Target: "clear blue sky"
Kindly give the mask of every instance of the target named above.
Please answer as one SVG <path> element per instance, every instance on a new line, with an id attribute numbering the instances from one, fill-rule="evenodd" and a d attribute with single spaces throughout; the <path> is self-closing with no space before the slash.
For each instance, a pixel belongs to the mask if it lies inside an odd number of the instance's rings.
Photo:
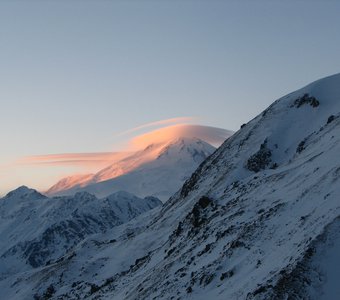
<path id="1" fill-rule="evenodd" d="M 149 122 L 178 117 L 197 117 L 202 124 L 234 130 L 258 114 L 276 99 L 319 78 L 340 72 L 340 1 L 99 1 L 0 1 L 0 101 L 1 107 L 0 128 L 1 150 L 0 165 L 26 155 L 72 152 L 111 151 L 115 134 Z"/>

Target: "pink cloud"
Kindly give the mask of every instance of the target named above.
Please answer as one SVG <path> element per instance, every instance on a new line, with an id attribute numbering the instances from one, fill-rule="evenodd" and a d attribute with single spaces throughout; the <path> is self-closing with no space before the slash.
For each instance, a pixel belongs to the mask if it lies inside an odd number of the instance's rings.
<path id="1" fill-rule="evenodd" d="M 125 150 L 120 152 L 108 152 L 86 153 L 71 153 L 55 154 L 39 155 L 24 157 L 15 162 L 16 165 L 54 166 L 71 166 L 85 168 L 93 170 L 102 168 L 115 163 L 131 155 L 135 151 L 140 150 L 151 144 L 163 143 L 180 137 L 197 138 L 205 141 L 215 146 L 219 146 L 226 138 L 232 135 L 232 132 L 224 129 L 208 126 L 184 124 L 176 124 L 179 122 L 191 121 L 195 118 L 187 117 L 163 120 L 142 125 L 126 131 L 120 134 L 121 135 L 135 132 L 142 129 L 176 123 L 175 125 L 168 126 L 156 129 L 143 134 L 138 135 L 130 139 Z"/>
<path id="2" fill-rule="evenodd" d="M 121 159 L 122 159 L 130 154 L 126 152 L 99 152 L 97 153 L 74 153 L 54 154 L 42 155 L 30 156 L 22 158 L 16 162 L 16 164 L 23 165 L 38 165 L 42 166 L 46 165 L 53 166 L 68 166 L 89 167 L 98 166 L 99 168 L 107 165 L 108 164 Z"/>
<path id="3" fill-rule="evenodd" d="M 144 124 L 125 131 L 121 133 L 120 133 L 116 136 L 122 136 L 136 132 L 141 130 L 142 129 L 157 127 L 173 124 L 183 124 L 190 123 L 196 120 L 198 118 L 192 117 L 179 117 L 177 118 L 173 118 L 157 121 Z"/>
<path id="4" fill-rule="evenodd" d="M 233 132 L 228 130 L 223 129 L 214 127 L 198 125 L 180 124 L 170 126 L 152 131 L 135 137 L 130 141 L 130 147 L 133 149 L 137 149 L 144 148 L 153 143 L 160 143 L 182 137 L 191 138 L 197 138 L 207 142 L 215 146 L 221 145 L 227 138 L 233 134 Z"/>

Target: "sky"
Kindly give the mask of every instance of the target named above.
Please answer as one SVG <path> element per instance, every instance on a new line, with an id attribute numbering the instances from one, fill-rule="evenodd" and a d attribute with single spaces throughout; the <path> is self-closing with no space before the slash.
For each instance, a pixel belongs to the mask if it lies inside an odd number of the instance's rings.
<path id="1" fill-rule="evenodd" d="M 256 116 L 276 99 L 313 81 L 340 71 L 340 17 L 340 1 L 175 1 L 82 1 L 78 0 L 44 1 L 4 1 L 0 1 L 0 139 L 1 143 L 0 162 L 0 194 L 28 181 L 37 187 L 52 181 L 72 170 L 63 166 L 26 168 L 15 163 L 25 157 L 36 155 L 111 152 L 133 134 L 147 132 L 149 122 L 161 125 L 164 120 L 188 120 L 192 123 L 217 127 L 237 131 L 241 125 Z"/>

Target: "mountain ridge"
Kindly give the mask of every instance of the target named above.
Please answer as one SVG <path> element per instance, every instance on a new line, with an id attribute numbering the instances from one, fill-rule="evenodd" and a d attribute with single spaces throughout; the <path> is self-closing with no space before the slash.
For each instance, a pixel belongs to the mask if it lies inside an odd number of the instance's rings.
<path id="1" fill-rule="evenodd" d="M 16 295 L 24 299 L 34 295 L 39 300 L 49 295 L 54 299 L 172 299 L 236 299 L 257 300 L 298 299 L 327 300 L 336 298 L 337 282 L 333 277 L 335 273 L 331 266 L 336 260 L 340 242 L 338 231 L 340 211 L 340 163 L 338 157 L 340 147 L 340 74 L 315 82 L 276 101 L 227 140 L 202 163 L 178 191 L 163 205 L 111 230 L 83 239 L 74 249 L 75 256 L 68 252 L 67 259 L 31 272 L 15 274 L 0 281 L 0 286 L 7 298 Z M 112 239 L 115 243 L 105 243 Z"/>
<path id="2" fill-rule="evenodd" d="M 24 186 L 8 193 L 5 197 L 0 199 L 0 234 L 2 238 L 0 245 L 0 279 L 19 270 L 28 270 L 46 265 L 56 261 L 69 252 L 79 242 L 89 235 L 103 232 L 130 220 L 162 204 L 160 200 L 154 197 L 148 197 L 144 199 L 139 198 L 127 192 L 121 191 L 102 199 L 86 192 L 79 192 L 72 196 L 64 196 L 49 198 Z M 11 266 L 8 261 L 16 260 L 15 266 Z"/>

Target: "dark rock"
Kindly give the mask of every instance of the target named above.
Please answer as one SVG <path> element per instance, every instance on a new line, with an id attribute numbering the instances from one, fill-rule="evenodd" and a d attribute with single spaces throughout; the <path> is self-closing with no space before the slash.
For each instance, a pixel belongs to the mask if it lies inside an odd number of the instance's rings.
<path id="1" fill-rule="evenodd" d="M 296 150 L 296 153 L 300 153 L 306 148 L 304 147 L 305 145 L 306 140 L 304 140 L 300 142 Z"/>
<path id="2" fill-rule="evenodd" d="M 247 162 L 247 169 L 254 172 L 259 172 L 260 170 L 264 170 L 271 162 L 271 158 L 272 154 L 271 150 L 267 148 L 267 142 L 265 139 L 264 143 L 261 144 L 260 149 L 260 150 L 250 157 Z"/>
<path id="3" fill-rule="evenodd" d="M 146 255 L 146 256 L 136 259 L 135 264 L 135 266 L 139 267 L 145 263 L 149 258 L 149 255 Z"/>
<path id="4" fill-rule="evenodd" d="M 230 270 L 226 272 L 221 274 L 220 280 L 222 281 L 223 280 L 227 278 L 229 278 L 233 276 L 234 275 L 234 271 L 232 270 Z"/>
<path id="5" fill-rule="evenodd" d="M 332 123 L 330 122 L 334 121 L 335 117 L 336 116 L 333 115 L 329 116 L 329 117 L 327 121 L 327 124 Z"/>
<path id="6" fill-rule="evenodd" d="M 90 292 L 90 296 L 91 295 L 97 292 L 100 288 L 99 286 L 95 284 L 91 284 Z"/>
<path id="7" fill-rule="evenodd" d="M 205 209 L 212 201 L 209 197 L 205 196 L 203 196 L 199 199 L 198 203 L 202 209 Z"/>
<path id="8" fill-rule="evenodd" d="M 273 163 L 270 168 L 272 169 L 276 169 L 278 166 L 278 164 L 277 163 Z"/>
<path id="9" fill-rule="evenodd" d="M 182 233 L 183 230 L 182 228 L 182 224 L 180 221 L 175 231 L 174 232 L 175 236 L 179 237 L 178 236 Z"/>
<path id="10" fill-rule="evenodd" d="M 267 291 L 268 287 L 264 286 L 262 286 L 260 287 L 253 292 L 253 296 L 255 296 L 259 294 L 264 293 Z"/>
<path id="11" fill-rule="evenodd" d="M 199 256 L 200 256 L 209 251 L 211 248 L 213 244 L 211 243 L 209 244 L 207 244 L 204 249 L 197 254 Z"/>
<path id="12" fill-rule="evenodd" d="M 206 273 L 202 275 L 200 279 L 200 285 L 201 285 L 205 286 L 210 284 L 214 278 L 216 276 L 213 274 L 208 274 Z"/>
<path id="13" fill-rule="evenodd" d="M 320 103 L 315 97 L 311 96 L 307 93 L 300 97 L 294 101 L 294 105 L 293 106 L 298 108 L 302 106 L 303 105 L 308 104 L 313 107 L 318 107 Z"/>
<path id="14" fill-rule="evenodd" d="M 43 295 L 42 299 L 47 300 L 47 299 L 51 299 L 55 293 L 56 291 L 53 285 L 51 284 L 46 290 Z"/>
<path id="15" fill-rule="evenodd" d="M 245 245 L 242 241 L 236 240 L 235 240 L 231 242 L 230 247 L 231 249 L 238 248 L 246 246 Z"/>

